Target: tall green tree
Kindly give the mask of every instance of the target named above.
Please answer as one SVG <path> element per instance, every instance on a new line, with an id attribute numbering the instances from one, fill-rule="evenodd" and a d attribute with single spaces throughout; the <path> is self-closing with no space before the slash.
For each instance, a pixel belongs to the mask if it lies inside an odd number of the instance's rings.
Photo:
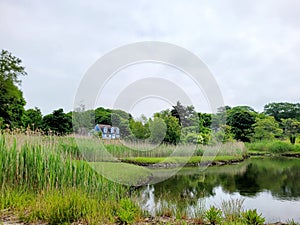
<path id="1" fill-rule="evenodd" d="M 103 124 L 112 125 L 111 116 L 111 111 L 110 109 L 106 109 L 102 107 L 100 107 L 95 110 L 95 123 L 98 124 Z"/>
<path id="2" fill-rule="evenodd" d="M 87 110 L 85 109 L 85 105 L 82 104 L 73 111 L 75 112 L 71 112 L 67 114 L 72 117 L 73 127 L 73 132 L 83 135 L 87 134 L 90 130 L 94 128 L 95 124 L 95 110 Z"/>
<path id="3" fill-rule="evenodd" d="M 26 103 L 23 97 L 23 94 L 19 87 L 21 85 L 21 81 L 19 77 L 27 75 L 25 68 L 21 65 L 22 61 L 18 58 L 14 56 L 9 52 L 5 50 L 1 50 L 0 57 L 0 118 L 0 125 L 3 127 L 5 124 L 13 127 L 22 125 L 22 121 L 21 119 L 23 114 L 25 110 L 24 107 Z"/>
<path id="4" fill-rule="evenodd" d="M 167 129 L 167 127 L 163 119 L 156 117 L 155 116 L 153 120 L 151 119 L 149 120 L 150 138 L 150 140 L 152 143 L 159 144 L 163 141 L 166 135 Z"/>
<path id="5" fill-rule="evenodd" d="M 283 130 L 280 128 L 279 123 L 275 120 L 273 116 L 264 116 L 261 118 L 257 117 L 256 120 L 255 124 L 253 124 L 254 132 L 253 136 L 254 140 L 260 140 L 267 139 L 271 140 L 277 137 L 279 137 L 283 134 Z"/>
<path id="6" fill-rule="evenodd" d="M 154 118 L 155 117 L 162 119 L 166 125 L 167 128 L 165 136 L 163 141 L 167 143 L 174 144 L 176 144 L 175 145 L 179 143 L 181 135 L 181 128 L 182 128 L 179 122 L 178 118 L 177 118 L 173 116 L 172 115 L 170 110 L 164 110 L 162 111 L 154 114 Z"/>
<path id="7" fill-rule="evenodd" d="M 42 128 L 42 115 L 41 111 L 38 107 L 34 107 L 36 108 L 26 110 L 23 115 L 22 122 L 23 120 L 23 126 L 26 128 L 31 128 L 29 129 L 34 130 Z"/>
<path id="8" fill-rule="evenodd" d="M 59 135 L 64 135 L 72 132 L 72 119 L 71 115 L 67 114 L 63 112 L 63 109 L 56 109 L 58 110 L 54 110 L 52 114 L 49 114 L 43 117 L 43 128 L 49 135 L 49 133 L 53 133 Z"/>
<path id="9" fill-rule="evenodd" d="M 131 119 L 130 122 L 130 128 L 133 135 L 138 139 L 142 140 L 147 139 L 150 135 L 149 124 L 147 123 L 144 124 L 143 122 L 138 120 L 136 121 L 133 119 Z"/>
<path id="10" fill-rule="evenodd" d="M 227 125 L 231 126 L 231 131 L 235 139 L 241 141 L 245 142 L 249 142 L 251 136 L 254 132 L 253 123 L 254 125 L 257 113 L 244 107 L 241 107 L 237 106 L 227 111 Z"/>
<path id="11" fill-rule="evenodd" d="M 282 122 L 284 128 L 284 132 L 289 138 L 291 143 L 294 144 L 295 144 L 297 135 L 300 133 L 300 122 L 298 120 L 289 118 L 287 119 L 283 119 Z"/>
<path id="12" fill-rule="evenodd" d="M 198 126 L 199 120 L 199 118 L 195 110 L 194 106 L 184 106 L 178 101 L 176 105 L 171 107 L 173 107 L 172 111 L 171 109 L 171 114 L 172 116 L 177 118 L 179 123 L 181 127 L 196 126 Z"/>
<path id="13" fill-rule="evenodd" d="M 276 120 L 276 121 L 280 122 L 283 120 L 281 119 L 286 119 L 291 118 L 300 120 L 300 104 L 298 103 L 293 104 L 295 103 L 281 102 L 277 103 L 273 102 L 275 103 L 270 103 L 265 105 L 264 108 L 264 112 L 266 115 L 273 116 Z"/>

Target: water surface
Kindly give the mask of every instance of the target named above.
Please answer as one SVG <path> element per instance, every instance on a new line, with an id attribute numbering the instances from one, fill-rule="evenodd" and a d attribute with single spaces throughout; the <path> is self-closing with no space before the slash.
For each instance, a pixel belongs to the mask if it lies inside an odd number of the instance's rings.
<path id="1" fill-rule="evenodd" d="M 215 167 L 211 167 L 204 171 L 197 168 L 183 168 L 177 175 L 162 182 L 142 188 L 140 191 L 140 203 L 143 209 L 147 210 L 153 214 L 160 209 L 162 205 L 166 205 L 170 208 L 174 208 L 185 209 L 190 216 L 194 216 L 196 211 L 203 207 L 207 208 L 212 205 L 220 207 L 223 200 L 238 199 L 244 199 L 244 209 L 257 209 L 266 218 L 266 222 L 286 221 L 291 218 L 300 223 L 300 159 L 282 158 L 251 158 L 237 165 L 230 165 Z M 158 170 L 154 173 L 160 174 Z"/>

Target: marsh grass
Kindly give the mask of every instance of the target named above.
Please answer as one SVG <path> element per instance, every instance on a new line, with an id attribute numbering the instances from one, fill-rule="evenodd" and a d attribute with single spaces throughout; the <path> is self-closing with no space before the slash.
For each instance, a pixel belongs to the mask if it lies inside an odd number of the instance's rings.
<path id="1" fill-rule="evenodd" d="M 298 144 L 293 145 L 288 142 L 284 141 L 278 141 L 280 140 L 275 141 L 264 140 L 260 141 L 249 143 L 247 144 L 247 148 L 248 148 L 250 153 L 266 153 L 279 154 L 289 152 L 295 152 L 300 153 L 300 145 Z"/>
<path id="2" fill-rule="evenodd" d="M 7 187 L 22 186 L 34 190 L 51 189 L 55 188 L 57 189 L 69 187 L 81 188 L 91 193 L 105 193 L 105 196 L 116 196 L 111 193 L 122 193 L 123 187 L 112 182 L 104 178 L 98 174 L 84 161 L 73 160 L 56 152 L 55 146 L 50 147 L 42 145 L 39 143 L 35 144 L 28 142 L 19 147 L 15 138 L 11 146 L 6 144 L 6 137 L 2 135 L 0 137 L 0 181 L 2 188 Z"/>
<path id="3" fill-rule="evenodd" d="M 0 217 L 7 211 L 11 211 L 19 217 L 29 222 L 41 220 L 53 224 L 69 223 L 81 220 L 87 221 L 91 224 L 99 224 L 99 221 L 105 221 L 110 224 L 119 220 L 117 213 L 121 208 L 120 200 L 128 196 L 129 187 L 118 184 L 107 179 L 102 176 L 93 169 L 89 163 L 83 160 L 78 160 L 78 152 L 75 147 L 74 140 L 72 137 L 43 137 L 23 135 L 0 134 Z M 139 212 L 134 211 L 136 217 Z"/>
<path id="4" fill-rule="evenodd" d="M 227 201 L 222 201 L 221 205 L 221 209 L 223 213 L 224 217 L 226 221 L 231 222 L 239 220 L 243 211 L 243 204 L 245 199 L 231 199 Z"/>
<path id="5" fill-rule="evenodd" d="M 245 155 L 247 151 L 243 142 L 229 142 L 224 144 L 212 145 L 199 145 L 181 144 L 175 145 L 162 144 L 158 146 L 153 145 L 149 144 L 141 144 L 129 143 L 124 142 L 123 145 L 119 144 L 118 145 L 110 144 L 103 144 L 104 150 L 108 152 L 116 158 L 141 157 L 148 157 L 152 158 L 161 157 L 179 157 L 202 156 L 205 151 L 205 155 L 210 156 L 217 154 L 220 155 L 233 155 L 237 156 L 241 155 Z"/>

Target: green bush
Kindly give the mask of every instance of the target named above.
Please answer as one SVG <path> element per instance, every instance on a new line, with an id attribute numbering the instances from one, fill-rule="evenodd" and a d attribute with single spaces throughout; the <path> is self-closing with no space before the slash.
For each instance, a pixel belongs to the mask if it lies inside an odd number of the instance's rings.
<path id="1" fill-rule="evenodd" d="M 116 212 L 119 222 L 122 224 L 130 224 L 134 222 L 139 217 L 140 213 L 140 211 L 138 207 L 128 198 L 123 198 L 125 199 L 121 199 L 119 208 L 117 210 L 117 214 Z"/>
<path id="2" fill-rule="evenodd" d="M 293 145 L 287 142 L 281 141 L 257 141 L 259 142 L 255 142 L 247 144 L 247 148 L 252 151 L 270 152 L 271 153 L 277 154 L 294 151 L 300 152 L 300 145 Z"/>
<path id="3" fill-rule="evenodd" d="M 68 190 L 67 192 L 63 193 L 59 191 L 52 191 L 49 193 L 37 198 L 37 201 L 32 206 L 31 213 L 25 218 L 29 221 L 39 220 L 46 221 L 50 224 L 55 224 L 70 223 L 75 222 L 81 219 L 86 217 L 91 210 L 91 202 L 88 196 L 82 192 L 73 190 Z"/>
<path id="4" fill-rule="evenodd" d="M 204 213 L 204 218 L 212 225 L 221 224 L 223 218 L 222 217 L 222 211 L 219 209 L 213 206 L 211 208 Z"/>
<path id="5" fill-rule="evenodd" d="M 269 146 L 269 150 L 273 153 L 282 153 L 292 151 L 294 150 L 293 145 L 290 144 L 290 143 L 279 141 L 277 141 L 273 143 Z"/>
<path id="6" fill-rule="evenodd" d="M 250 225 L 263 225 L 265 221 L 265 218 L 262 217 L 262 215 L 257 213 L 256 209 L 252 210 L 248 210 L 242 213 L 242 219 L 245 224 Z"/>

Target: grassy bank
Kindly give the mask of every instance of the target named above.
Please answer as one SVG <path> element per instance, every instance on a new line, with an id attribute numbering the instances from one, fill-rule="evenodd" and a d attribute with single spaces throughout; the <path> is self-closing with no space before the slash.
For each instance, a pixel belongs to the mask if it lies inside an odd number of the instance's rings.
<path id="1" fill-rule="evenodd" d="M 113 182 L 99 174 L 88 162 L 76 159 L 78 155 L 75 149 L 69 144 L 73 142 L 69 138 L 55 137 L 41 137 L 21 135 L 15 135 L 13 136 L 0 134 L 0 217 L 4 217 L 12 213 L 17 217 L 29 222 L 42 221 L 46 221 L 50 224 L 55 224 L 70 223 L 81 220 L 89 224 L 99 224 L 99 220 L 103 224 L 135 221 L 140 215 L 139 209 L 128 197 L 129 187 L 121 185 L 117 182 Z"/>
<path id="2" fill-rule="evenodd" d="M 257 155 L 273 154 L 278 155 L 290 154 L 291 156 L 294 155 L 300 154 L 300 144 L 297 144 L 293 145 L 286 141 L 276 141 L 262 140 L 264 141 L 260 141 L 251 143 L 247 143 L 246 146 L 248 150 L 248 154 Z"/>
<path id="3" fill-rule="evenodd" d="M 92 163 L 89 164 L 92 168 L 103 176 L 107 178 L 112 181 L 122 184 L 133 186 L 139 186 L 147 184 L 151 179 L 152 178 L 152 174 L 150 170 L 144 167 L 142 167 L 126 163 L 116 162 L 96 162 Z"/>
<path id="4" fill-rule="evenodd" d="M 235 162 L 237 162 L 243 160 L 243 156 L 193 156 L 191 157 L 158 157 L 154 158 L 144 157 L 139 157 L 125 158 L 121 160 L 124 162 L 131 163 L 144 166 L 156 164 L 174 165 L 175 167 L 176 165 L 183 166 L 198 166 L 212 164 L 212 165 L 229 164 Z"/>

